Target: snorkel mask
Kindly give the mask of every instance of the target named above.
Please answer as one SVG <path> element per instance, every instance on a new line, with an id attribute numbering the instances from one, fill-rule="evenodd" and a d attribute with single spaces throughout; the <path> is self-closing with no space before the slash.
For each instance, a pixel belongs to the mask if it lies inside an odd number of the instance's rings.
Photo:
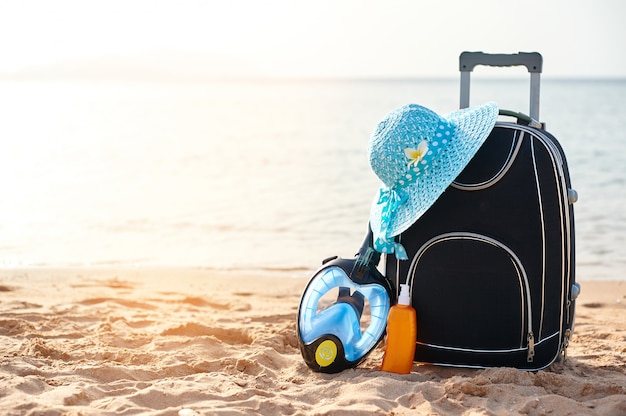
<path id="1" fill-rule="evenodd" d="M 334 373 L 357 366 L 377 345 L 385 333 L 387 318 L 394 292 L 390 282 L 376 269 L 381 255 L 372 248 L 372 232 L 368 226 L 368 232 L 363 245 L 354 259 L 331 258 L 326 260 L 322 266 L 314 275 L 303 292 L 298 313 L 297 326 L 297 336 L 300 349 L 305 362 L 315 372 Z"/>

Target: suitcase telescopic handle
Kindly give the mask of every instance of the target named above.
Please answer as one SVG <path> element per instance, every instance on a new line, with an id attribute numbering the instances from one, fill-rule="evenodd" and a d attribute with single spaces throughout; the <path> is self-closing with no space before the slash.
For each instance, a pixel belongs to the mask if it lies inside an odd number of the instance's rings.
<path id="1" fill-rule="evenodd" d="M 459 59 L 459 69 L 461 73 L 461 83 L 460 108 L 469 108 L 470 79 L 470 75 L 476 65 L 504 67 L 513 66 L 525 66 L 530 74 L 530 110 L 529 115 L 534 120 L 539 121 L 540 75 L 542 71 L 543 58 L 539 52 L 521 52 L 513 54 L 491 54 L 480 52 L 461 52 Z"/>

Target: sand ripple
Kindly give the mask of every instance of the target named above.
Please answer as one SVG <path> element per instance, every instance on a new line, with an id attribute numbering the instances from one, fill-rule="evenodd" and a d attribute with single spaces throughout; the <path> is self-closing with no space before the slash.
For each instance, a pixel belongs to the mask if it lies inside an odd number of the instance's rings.
<path id="1" fill-rule="evenodd" d="M 19 275 L 5 272 L 0 277 L 0 341 L 3 345 L 0 363 L 0 410 L 6 415 L 236 415 L 240 414 L 297 415 L 509 415 L 626 415 L 626 283 L 583 285 L 584 294 L 577 310 L 577 325 L 567 361 L 535 373 L 506 368 L 477 370 L 415 365 L 410 375 L 396 375 L 378 371 L 383 352 L 379 346 L 359 368 L 334 375 L 313 374 L 300 358 L 295 335 L 295 315 L 304 281 L 263 276 L 229 276 L 207 271 L 174 270 L 113 272 L 109 271 L 55 272 L 41 270 Z"/>

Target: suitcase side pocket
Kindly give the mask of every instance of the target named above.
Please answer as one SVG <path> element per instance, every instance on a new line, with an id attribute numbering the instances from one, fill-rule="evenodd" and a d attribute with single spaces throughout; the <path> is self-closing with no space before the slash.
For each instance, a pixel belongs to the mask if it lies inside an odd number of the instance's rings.
<path id="1" fill-rule="evenodd" d="M 513 251 L 504 244 L 487 236 L 466 232 L 453 232 L 437 236 L 425 243 L 417 252 L 413 259 L 408 276 L 412 289 L 413 306 L 417 312 L 418 330 L 416 360 L 433 362 L 432 358 L 450 356 L 450 362 L 455 362 L 459 357 L 454 355 L 469 353 L 479 356 L 483 354 L 507 355 L 512 352 L 525 353 L 527 362 L 532 362 L 534 354 L 534 336 L 532 330 L 532 309 L 529 284 L 523 265 Z M 435 351 L 434 357 L 421 356 L 424 351 Z"/>

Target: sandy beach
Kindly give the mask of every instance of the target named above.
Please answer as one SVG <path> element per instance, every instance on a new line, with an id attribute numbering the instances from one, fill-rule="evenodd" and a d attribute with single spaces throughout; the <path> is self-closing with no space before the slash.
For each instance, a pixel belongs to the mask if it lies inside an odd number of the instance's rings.
<path id="1" fill-rule="evenodd" d="M 307 279 L 195 269 L 140 269 L 14 269 L 0 271 L 0 341 L 3 349 L 0 367 L 0 413 L 7 415 L 332 415 L 625 415 L 626 407 L 626 282 L 583 281 L 577 306 L 576 325 L 567 360 L 535 374 L 508 368 L 473 370 L 415 364 L 410 375 L 397 375 L 378 371 L 383 351 L 380 345 L 359 368 L 331 376 L 312 372 L 303 362 L 296 344 L 295 321 L 299 299 Z"/>

